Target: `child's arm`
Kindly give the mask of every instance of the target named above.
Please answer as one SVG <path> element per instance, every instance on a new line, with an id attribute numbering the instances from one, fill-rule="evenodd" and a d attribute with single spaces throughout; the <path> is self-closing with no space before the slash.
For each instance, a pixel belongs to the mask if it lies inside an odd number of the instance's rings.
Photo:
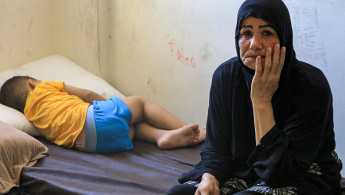
<path id="1" fill-rule="evenodd" d="M 78 96 L 80 98 L 84 101 L 90 104 L 93 104 L 93 101 L 96 100 L 101 101 L 105 101 L 106 99 L 97 93 L 93 91 L 79 88 L 64 84 L 64 89 L 68 94 Z"/>

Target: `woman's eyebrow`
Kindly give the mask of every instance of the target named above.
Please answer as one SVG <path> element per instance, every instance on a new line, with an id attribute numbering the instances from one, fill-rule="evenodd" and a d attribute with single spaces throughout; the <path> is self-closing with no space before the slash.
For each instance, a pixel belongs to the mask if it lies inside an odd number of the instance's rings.
<path id="1" fill-rule="evenodd" d="M 268 24 L 266 25 L 259 25 L 259 29 L 266 28 L 267 27 L 275 29 L 273 26 L 273 25 Z"/>
<path id="2" fill-rule="evenodd" d="M 260 29 L 269 27 L 267 28 L 273 28 L 274 29 L 273 25 L 268 24 L 266 25 L 259 25 L 258 29 L 259 28 Z M 241 29 L 245 28 L 249 28 L 253 29 L 253 26 L 251 25 L 245 25 L 241 26 Z"/>
<path id="3" fill-rule="evenodd" d="M 241 29 L 245 28 L 249 28 L 253 29 L 253 26 L 251 25 L 245 25 L 241 26 Z"/>

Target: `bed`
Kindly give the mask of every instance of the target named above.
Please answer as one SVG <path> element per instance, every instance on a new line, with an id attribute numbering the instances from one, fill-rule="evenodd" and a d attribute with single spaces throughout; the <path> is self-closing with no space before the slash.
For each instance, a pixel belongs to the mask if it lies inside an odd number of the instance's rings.
<path id="1" fill-rule="evenodd" d="M 165 194 L 171 186 L 177 184 L 177 179 L 183 171 L 189 170 L 198 160 L 200 145 L 194 147 L 169 150 L 159 150 L 154 145 L 138 141 L 134 141 L 134 149 L 126 152 L 113 154 L 94 154 L 84 153 L 74 150 L 68 150 L 49 143 L 43 139 L 38 139 L 49 148 L 50 155 L 37 162 L 34 167 L 24 167 L 21 177 L 21 186 L 32 194 L 116 194 Z"/>
<path id="2" fill-rule="evenodd" d="M 172 186 L 177 184 L 177 179 L 182 173 L 191 169 L 200 159 L 199 152 L 203 143 L 192 147 L 169 150 L 160 150 L 154 145 L 137 140 L 133 141 L 134 149 L 126 152 L 113 154 L 94 154 L 82 152 L 57 146 L 44 139 L 40 134 L 22 114 L 12 109 L 0 104 L 0 143 L 1 165 L 6 164 L 6 166 L 0 166 L 0 194 L 4 194 L 10 191 L 10 194 L 15 194 L 17 190 L 26 192 L 33 195 L 40 194 L 100 194 L 104 195 L 109 194 L 165 194 Z M 24 65 L 18 68 L 0 73 L 0 86 L 8 79 L 15 75 L 28 75 L 41 80 L 64 81 L 71 85 L 96 91 L 107 98 L 114 96 L 123 96 L 122 94 L 99 77 L 87 71 L 63 56 L 53 55 Z M 345 182 L 343 178 L 342 187 L 345 191 Z M 5 174 L 8 180 L 2 180 Z"/>
<path id="3" fill-rule="evenodd" d="M 6 138 L 5 134 L 10 134 L 5 142 L 0 139 L 0 145 L 4 145 L 3 142 L 10 143 L 19 138 L 24 138 L 28 141 L 18 144 L 8 147 L 0 147 L 1 156 L 12 156 L 8 158 L 2 158 L 1 160 L 8 159 L 7 168 L 0 169 L 1 176 L 6 175 L 10 178 L 6 181 L 0 180 L 0 194 L 22 190 L 30 194 L 131 194 L 165 194 L 173 185 L 177 184 L 177 179 L 183 172 L 191 169 L 193 165 L 200 160 L 199 152 L 203 144 L 191 147 L 168 150 L 161 150 L 152 144 L 135 140 L 133 150 L 114 154 L 94 154 L 81 152 L 73 149 L 68 149 L 55 145 L 44 139 L 34 126 L 20 113 L 15 110 L 0 104 L 0 131 L 2 137 Z M 71 85 L 92 90 L 107 98 L 123 95 L 101 78 L 87 71 L 63 56 L 53 55 L 24 65 L 20 67 L 0 73 L 0 85 L 13 76 L 18 75 L 27 75 L 41 80 L 62 81 Z M 18 156 L 23 156 L 24 160 L 20 164 L 15 162 Z M 33 144 L 33 149 L 22 150 Z M 12 171 L 13 167 L 17 167 L 16 171 Z"/>

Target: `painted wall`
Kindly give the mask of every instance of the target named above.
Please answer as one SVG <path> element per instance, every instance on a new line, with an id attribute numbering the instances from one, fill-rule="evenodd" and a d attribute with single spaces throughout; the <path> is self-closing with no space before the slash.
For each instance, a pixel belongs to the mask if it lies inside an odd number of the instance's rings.
<path id="1" fill-rule="evenodd" d="M 69 58 L 84 68 L 96 74 L 99 74 L 100 67 L 99 66 L 99 56 L 98 33 L 98 29 L 97 0 L 52 0 L 53 14 L 54 14 L 51 28 L 53 29 L 53 38 L 54 52 Z"/>
<path id="2" fill-rule="evenodd" d="M 59 54 L 68 57 L 88 70 L 93 72 L 99 75 L 99 61 L 97 4 L 97 0 L 0 0 L 0 71 L 15 67 L 34 60 L 53 54 Z"/>
<path id="3" fill-rule="evenodd" d="M 44 0 L 0 0 L 0 71 L 5 70 L 11 67 L 15 67 L 50 54 L 53 53 L 52 40 L 53 40 L 52 29 L 50 28 L 52 19 L 52 2 Z"/>
<path id="4" fill-rule="evenodd" d="M 101 56 L 103 56 L 102 48 L 108 48 L 108 57 L 101 58 L 110 63 L 103 69 L 103 64 L 101 59 L 102 68 L 101 75 L 126 95 L 139 95 L 144 96 L 165 107 L 188 123 L 195 122 L 205 127 L 208 103 L 209 88 L 213 71 L 217 66 L 235 53 L 233 39 L 231 38 L 233 33 L 232 28 L 236 22 L 230 19 L 229 10 L 236 10 L 241 2 L 226 1 L 191 0 L 187 1 L 180 0 L 176 1 L 143 0 L 139 1 L 125 0 L 110 1 L 109 6 L 100 6 L 100 13 L 106 13 L 98 18 L 101 22 L 111 17 L 109 23 L 100 24 L 100 32 L 104 40 L 100 42 L 101 48 Z M 102 28 L 108 29 L 101 33 Z"/>
<path id="5" fill-rule="evenodd" d="M 227 59 L 236 55 L 234 44 L 234 34 L 237 11 L 243 0 L 177 0 L 173 1 L 151 0 L 114 0 L 101 3 L 99 7 L 99 20 L 101 60 L 101 75 L 112 84 L 126 95 L 139 95 L 144 96 L 161 105 L 188 123 L 195 122 L 205 127 L 207 113 L 209 90 L 212 75 L 216 67 Z M 334 95 L 334 114 L 337 148 L 340 158 L 345 160 L 345 117 L 345 79 L 345 61 L 344 57 L 345 45 L 345 28 L 343 24 L 345 17 L 345 1 L 341 0 L 324 1 L 320 0 L 305 1 L 295 0 L 284 0 L 290 11 L 293 24 L 295 48 L 299 59 L 310 63 L 320 68 L 329 80 Z"/>

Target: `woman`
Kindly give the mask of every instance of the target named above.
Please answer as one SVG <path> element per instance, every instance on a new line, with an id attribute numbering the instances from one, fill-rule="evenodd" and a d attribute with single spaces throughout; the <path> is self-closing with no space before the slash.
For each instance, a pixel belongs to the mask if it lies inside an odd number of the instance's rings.
<path id="1" fill-rule="evenodd" d="M 333 123 L 332 96 L 328 82 L 320 70 L 306 63 L 297 60 L 294 52 L 292 27 L 288 10 L 282 0 L 246 0 L 239 9 L 235 36 L 236 42 L 237 56 L 220 65 L 214 73 L 211 86 L 207 125 L 207 137 L 201 153 L 201 161 L 190 171 L 182 175 L 178 181 L 183 184 L 175 186 L 170 190 L 169 194 L 299 194 L 340 194 L 340 172 L 342 165 L 335 152 L 335 145 Z"/>

